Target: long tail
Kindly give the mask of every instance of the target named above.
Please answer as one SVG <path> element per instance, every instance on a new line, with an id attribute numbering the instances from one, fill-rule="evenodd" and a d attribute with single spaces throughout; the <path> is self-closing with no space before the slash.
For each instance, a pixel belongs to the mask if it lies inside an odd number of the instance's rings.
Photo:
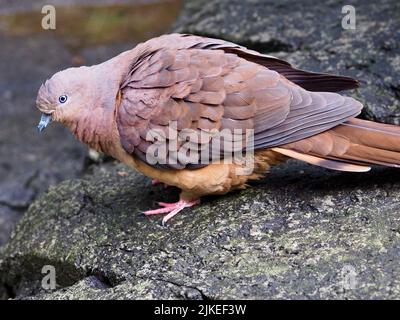
<path id="1" fill-rule="evenodd" d="M 316 165 L 336 170 L 345 171 L 361 172 L 370 170 L 370 165 L 380 165 L 392 167 L 400 167 L 400 127 L 398 126 L 378 123 L 354 118 L 334 128 L 315 136 L 292 143 L 280 146 L 272 149 L 276 152 Z"/>

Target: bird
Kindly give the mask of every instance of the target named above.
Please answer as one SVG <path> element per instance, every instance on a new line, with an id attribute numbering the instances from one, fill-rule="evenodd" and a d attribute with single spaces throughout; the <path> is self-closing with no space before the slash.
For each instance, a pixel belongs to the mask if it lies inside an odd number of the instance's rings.
<path id="1" fill-rule="evenodd" d="M 353 172 L 367 172 L 374 165 L 400 167 L 400 128 L 395 125 L 374 122 L 358 118 L 363 107 L 362 103 L 339 92 L 357 88 L 360 82 L 349 77 L 301 70 L 281 59 L 255 51 L 229 41 L 195 35 L 171 33 L 148 40 L 102 63 L 91 66 L 73 67 L 57 72 L 42 84 L 37 95 L 36 106 L 42 114 L 37 130 L 42 131 L 53 121 L 59 122 L 70 130 L 77 139 L 91 148 L 110 156 L 158 182 L 181 189 L 179 201 L 172 203 L 159 202 L 160 209 L 143 211 L 146 216 L 165 214 L 162 220 L 163 225 L 185 208 L 197 205 L 202 197 L 208 195 L 221 195 L 248 187 L 249 181 L 263 177 L 271 167 L 292 158 L 314 165 L 334 170 Z"/>

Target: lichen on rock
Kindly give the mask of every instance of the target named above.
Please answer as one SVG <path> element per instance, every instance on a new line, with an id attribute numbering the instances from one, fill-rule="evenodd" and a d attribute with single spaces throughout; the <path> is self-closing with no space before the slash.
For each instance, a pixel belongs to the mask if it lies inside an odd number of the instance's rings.
<path id="1" fill-rule="evenodd" d="M 263 180 L 256 183 L 249 189 L 221 197 L 207 197 L 200 206 L 186 210 L 172 220 L 167 227 L 160 226 L 160 217 L 146 217 L 140 212 L 155 205 L 157 200 L 172 201 L 179 193 L 173 188 L 166 191 L 162 186 L 152 187 L 149 179 L 131 171 L 122 164 L 104 164 L 82 179 L 66 181 L 51 189 L 32 205 L 17 227 L 9 244 L 5 247 L 0 266 L 1 281 L 17 298 L 76 298 L 115 299 L 166 298 L 184 299 L 295 298 L 371 298 L 398 297 L 400 269 L 397 263 L 400 245 L 399 232 L 400 187 L 398 171 L 393 169 L 378 169 L 366 174 L 331 173 L 327 170 L 317 168 L 291 161 L 290 166 L 282 165 L 277 167 Z M 47 292 L 41 288 L 42 265 L 55 265 L 57 280 L 57 291 Z M 346 273 L 347 268 L 354 268 L 356 287 L 346 290 Z"/>

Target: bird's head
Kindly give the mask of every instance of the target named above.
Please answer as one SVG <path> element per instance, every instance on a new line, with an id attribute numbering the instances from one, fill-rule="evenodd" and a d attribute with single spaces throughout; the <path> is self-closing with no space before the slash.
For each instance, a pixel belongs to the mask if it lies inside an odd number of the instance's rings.
<path id="1" fill-rule="evenodd" d="M 38 128 L 40 132 L 44 130 L 51 121 L 58 121 L 64 124 L 70 124 L 77 120 L 81 114 L 85 109 L 90 108 L 92 98 L 90 95 L 92 90 L 88 90 L 87 86 L 90 82 L 88 78 L 90 72 L 88 67 L 81 67 L 79 68 L 70 68 L 56 73 L 41 86 L 39 90 L 36 102 L 37 108 L 42 112 L 42 116 Z"/>

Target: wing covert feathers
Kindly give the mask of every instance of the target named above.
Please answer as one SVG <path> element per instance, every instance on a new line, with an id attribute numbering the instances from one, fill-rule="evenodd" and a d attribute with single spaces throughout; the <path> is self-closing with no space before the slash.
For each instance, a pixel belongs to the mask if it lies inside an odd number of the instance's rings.
<path id="1" fill-rule="evenodd" d="M 202 41 L 195 45 L 196 48 L 223 50 L 228 53 L 233 53 L 246 60 L 266 67 L 277 72 L 285 77 L 289 80 L 303 88 L 310 91 L 318 91 L 335 92 L 357 88 L 360 85 L 358 81 L 349 77 L 333 75 L 324 73 L 320 73 L 310 72 L 295 68 L 288 62 L 269 55 L 262 54 L 258 52 L 251 50 L 233 43 L 222 40 L 210 38 L 202 38 Z M 189 35 L 183 35 L 186 39 L 190 39 L 194 41 L 200 37 Z"/>
<path id="2" fill-rule="evenodd" d="M 254 130 L 254 146 L 256 150 L 265 149 L 293 143 L 319 134 L 335 127 L 358 115 L 363 105 L 354 99 L 330 92 L 313 92 L 303 89 L 334 91 L 355 87 L 356 82 L 350 78 L 311 73 L 295 69 L 289 63 L 271 56 L 265 55 L 222 40 L 186 35 L 172 34 L 153 39 L 139 45 L 130 52 L 132 63 L 121 84 L 121 101 L 117 110 L 116 119 L 122 145 L 126 152 L 134 154 L 146 162 L 146 153 L 152 142 L 146 141 L 151 130 L 157 129 L 163 132 L 169 144 L 176 143 L 179 149 L 183 145 L 168 133 L 168 125 L 174 120 L 177 124 L 177 130 L 192 129 L 199 134 L 211 130 Z M 167 163 L 158 167 L 169 169 L 198 168 L 202 163 L 178 163 Z M 210 145 L 213 135 L 206 135 L 199 139 L 200 151 Z M 222 156 L 226 150 L 220 149 Z"/>

